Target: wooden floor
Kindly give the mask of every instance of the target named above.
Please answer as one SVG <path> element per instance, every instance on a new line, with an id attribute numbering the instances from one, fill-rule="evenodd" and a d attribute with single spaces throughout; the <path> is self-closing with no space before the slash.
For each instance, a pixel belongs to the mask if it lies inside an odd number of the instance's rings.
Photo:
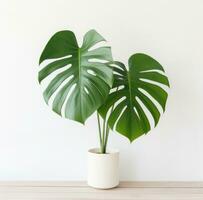
<path id="1" fill-rule="evenodd" d="M 121 182 L 118 188 L 107 190 L 99 190 L 92 188 L 88 187 L 85 182 L 58 182 L 53 181 L 49 182 L 0 182 L 0 200 L 77 200 L 118 200 L 181 200 L 203 200 L 203 182 Z"/>

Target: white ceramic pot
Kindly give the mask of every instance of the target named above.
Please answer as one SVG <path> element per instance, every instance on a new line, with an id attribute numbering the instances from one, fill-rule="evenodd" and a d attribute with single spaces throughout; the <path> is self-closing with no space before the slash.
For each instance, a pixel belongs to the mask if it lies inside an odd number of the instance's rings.
<path id="1" fill-rule="evenodd" d="M 93 148 L 88 151 L 88 185 L 95 188 L 104 189 L 109 189 L 115 187 L 119 184 L 119 151 L 117 150 L 109 149 L 106 154 L 101 154 L 98 148 Z"/>

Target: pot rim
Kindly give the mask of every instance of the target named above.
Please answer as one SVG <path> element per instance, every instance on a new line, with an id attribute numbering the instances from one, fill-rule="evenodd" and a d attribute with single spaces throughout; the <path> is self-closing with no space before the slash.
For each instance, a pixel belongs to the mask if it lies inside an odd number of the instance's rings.
<path id="1" fill-rule="evenodd" d="M 92 148 L 88 150 L 89 155 L 90 154 L 97 155 L 103 156 L 101 155 L 106 156 L 115 154 L 119 154 L 119 150 L 117 149 L 112 148 L 108 149 L 107 150 L 106 152 L 108 153 L 103 154 L 105 153 L 100 153 L 100 148 Z"/>

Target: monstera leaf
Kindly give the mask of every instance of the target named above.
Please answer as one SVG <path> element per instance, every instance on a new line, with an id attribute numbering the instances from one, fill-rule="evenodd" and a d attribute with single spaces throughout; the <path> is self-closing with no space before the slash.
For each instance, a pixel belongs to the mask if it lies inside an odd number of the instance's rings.
<path id="1" fill-rule="evenodd" d="M 82 47 L 79 47 L 75 36 L 73 32 L 67 30 L 58 32 L 50 39 L 42 53 L 40 59 L 40 64 L 45 60 L 52 59 L 50 63 L 45 66 L 41 71 L 40 69 L 38 78 L 40 82 L 52 74 L 56 75 L 49 83 L 43 94 L 46 103 L 48 103 L 51 97 L 53 97 L 52 108 L 55 112 L 62 116 L 63 115 L 67 118 L 83 123 L 91 114 L 101 106 L 106 99 L 113 82 L 113 69 L 106 63 L 113 60 L 110 47 L 104 46 L 92 49 L 93 46 L 98 43 L 106 40 L 94 30 L 91 30 L 84 35 Z"/>
<path id="2" fill-rule="evenodd" d="M 113 87 L 114 91 L 109 95 L 104 105 L 99 109 L 100 115 L 104 118 L 108 118 L 108 124 L 112 130 L 114 129 L 123 135 L 127 137 L 131 141 L 142 135 L 147 133 L 151 128 L 150 122 L 148 114 L 150 113 L 154 121 L 155 127 L 159 121 L 160 115 L 160 109 L 157 108 L 160 107 L 156 104 L 158 103 L 164 112 L 167 98 L 167 92 L 160 86 L 161 84 L 169 86 L 168 78 L 164 74 L 164 69 L 157 61 L 150 57 L 144 54 L 135 54 L 130 57 L 129 62 L 129 72 L 126 68 L 122 63 L 118 62 L 114 62 L 114 82 Z M 109 110 L 110 114 L 107 114 Z"/>

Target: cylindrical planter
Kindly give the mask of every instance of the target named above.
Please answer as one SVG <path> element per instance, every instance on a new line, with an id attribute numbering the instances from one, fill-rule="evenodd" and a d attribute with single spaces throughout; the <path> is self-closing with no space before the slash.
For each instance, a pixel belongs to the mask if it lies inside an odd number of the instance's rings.
<path id="1" fill-rule="evenodd" d="M 106 154 L 101 154 L 98 148 L 93 148 L 88 151 L 88 185 L 95 188 L 104 189 L 109 189 L 115 187 L 119 184 L 119 151 L 117 150 L 109 149 Z"/>

